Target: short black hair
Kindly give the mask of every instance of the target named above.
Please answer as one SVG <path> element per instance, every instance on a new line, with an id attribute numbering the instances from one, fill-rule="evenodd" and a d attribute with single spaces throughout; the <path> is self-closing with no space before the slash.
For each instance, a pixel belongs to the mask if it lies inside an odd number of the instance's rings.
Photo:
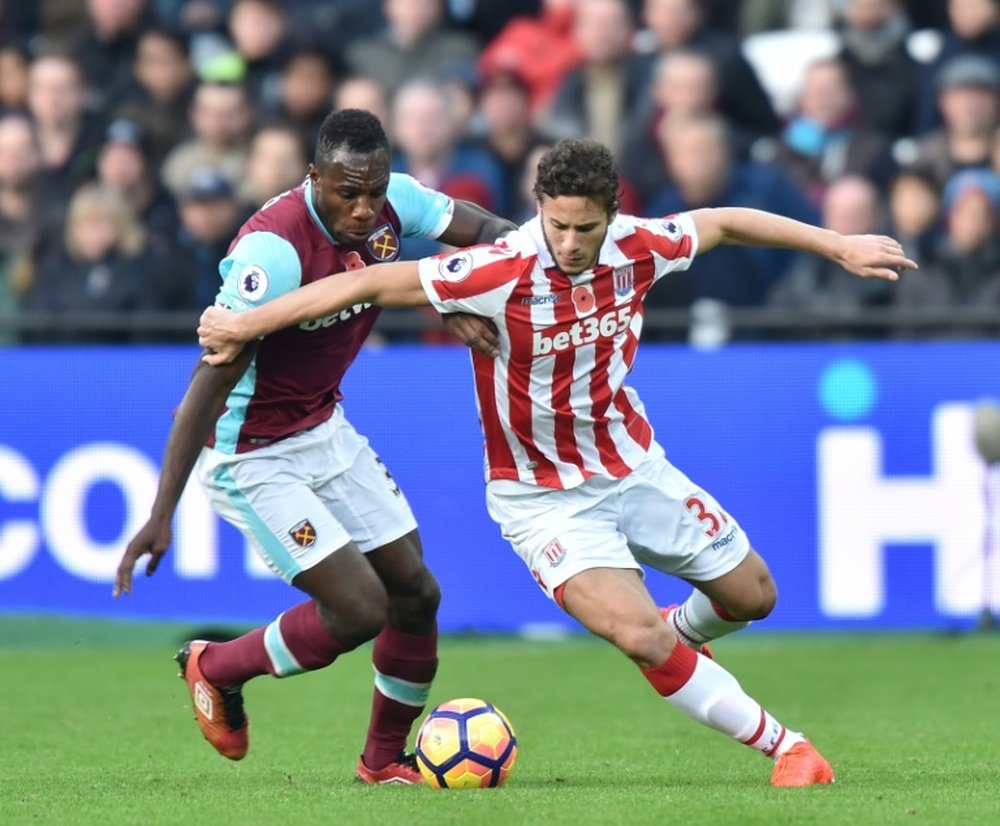
<path id="1" fill-rule="evenodd" d="M 541 200 L 544 195 L 553 198 L 561 196 L 581 196 L 591 198 L 603 205 L 609 214 L 619 209 L 619 180 L 615 161 L 610 150 L 596 141 L 579 139 L 565 139 L 558 142 L 542 156 L 538 165 L 537 176 L 533 191 L 537 199 Z"/>
<path id="2" fill-rule="evenodd" d="M 370 112 L 358 109 L 343 109 L 331 113 L 324 120 L 320 128 L 315 151 L 315 164 L 321 168 L 331 164 L 337 151 L 343 148 L 351 152 L 365 155 L 383 151 L 389 153 L 389 140 L 378 118 Z"/>

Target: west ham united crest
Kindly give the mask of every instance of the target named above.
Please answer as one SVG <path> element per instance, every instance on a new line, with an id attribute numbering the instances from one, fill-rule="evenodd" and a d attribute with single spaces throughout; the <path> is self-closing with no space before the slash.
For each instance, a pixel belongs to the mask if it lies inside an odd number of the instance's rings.
<path id="1" fill-rule="evenodd" d="M 315 542 L 317 538 L 316 530 L 312 525 L 310 521 L 306 519 L 298 523 L 289 530 L 290 537 L 300 546 L 306 548 L 312 546 Z"/>
<path id="2" fill-rule="evenodd" d="M 391 224 L 385 223 L 374 230 L 369 237 L 366 244 L 367 249 L 374 258 L 382 262 L 394 260 L 399 256 L 400 244 L 399 238 Z"/>

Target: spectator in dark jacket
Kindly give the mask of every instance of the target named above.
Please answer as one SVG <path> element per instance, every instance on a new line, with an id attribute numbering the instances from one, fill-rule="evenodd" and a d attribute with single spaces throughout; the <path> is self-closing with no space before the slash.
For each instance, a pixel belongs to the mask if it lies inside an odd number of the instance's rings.
<path id="1" fill-rule="evenodd" d="M 1000 64 L 990 58 L 972 54 L 956 56 L 943 65 L 937 78 L 938 103 L 943 116 L 943 125 L 919 140 L 911 163 L 930 170 L 940 188 L 960 169 L 990 166 L 995 132 L 1000 121 Z"/>
<path id="2" fill-rule="evenodd" d="M 900 280 L 894 293 L 897 307 L 909 309 L 931 308 L 935 310 L 967 307 L 992 308 L 1000 314 L 1000 178 L 996 174 L 987 170 L 966 170 L 959 173 L 947 183 L 942 198 L 947 234 L 936 262 L 909 273 Z"/>
<path id="3" fill-rule="evenodd" d="M 912 131 L 916 90 L 917 65 L 907 50 L 907 37 L 910 32 L 910 24 L 899 0 L 849 0 L 846 5 L 840 30 L 842 45 L 840 56 L 855 90 L 868 127 L 894 137 L 909 135 Z"/>
<path id="4" fill-rule="evenodd" d="M 733 164 L 724 123 L 720 117 L 700 115 L 670 118 L 661 134 L 672 183 L 647 202 L 646 214 L 657 216 L 703 207 L 738 206 L 768 210 L 811 223 L 817 223 L 818 215 L 776 167 L 759 163 Z M 700 267 L 695 275 L 680 273 L 667 279 L 650 294 L 647 306 L 686 306 L 698 298 L 713 298 L 731 305 L 747 306 L 762 304 L 773 283 L 781 278 L 796 256 L 787 251 L 735 246 L 718 247 L 699 259 Z M 739 278 L 733 278 L 733 272 L 741 273 Z"/>
<path id="5" fill-rule="evenodd" d="M 130 334 L 96 329 L 85 330 L 73 327 L 73 315 L 97 312 L 127 313 L 147 309 L 160 309 L 159 299 L 165 272 L 149 254 L 143 229 L 127 201 L 119 194 L 95 184 L 80 187 L 69 203 L 64 243 L 42 258 L 33 282 L 23 301 L 24 310 L 63 314 L 58 324 L 26 336 L 29 340 L 55 342 L 109 342 L 130 340 Z"/>

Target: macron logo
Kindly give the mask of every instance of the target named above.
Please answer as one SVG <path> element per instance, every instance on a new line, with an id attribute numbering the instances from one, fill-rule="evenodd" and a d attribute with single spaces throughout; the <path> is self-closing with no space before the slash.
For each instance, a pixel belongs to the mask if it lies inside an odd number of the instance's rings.
<path id="1" fill-rule="evenodd" d="M 592 343 L 603 337 L 613 337 L 628 329 L 632 316 L 632 306 L 625 305 L 600 317 L 591 316 L 576 322 L 567 329 L 554 334 L 549 334 L 544 331 L 536 331 L 533 336 L 532 356 L 543 356 Z"/>

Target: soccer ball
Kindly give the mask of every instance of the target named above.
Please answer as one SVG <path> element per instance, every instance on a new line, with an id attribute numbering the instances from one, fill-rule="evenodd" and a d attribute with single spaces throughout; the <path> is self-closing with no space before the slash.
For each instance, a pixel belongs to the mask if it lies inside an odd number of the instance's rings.
<path id="1" fill-rule="evenodd" d="M 485 700 L 471 698 L 459 698 L 442 703 L 432 710 L 421 724 L 416 737 L 416 757 L 418 767 L 427 784 L 435 788 L 475 788 L 500 786 L 505 782 L 513 768 L 517 755 L 517 739 L 509 721 L 500 709 Z"/>

